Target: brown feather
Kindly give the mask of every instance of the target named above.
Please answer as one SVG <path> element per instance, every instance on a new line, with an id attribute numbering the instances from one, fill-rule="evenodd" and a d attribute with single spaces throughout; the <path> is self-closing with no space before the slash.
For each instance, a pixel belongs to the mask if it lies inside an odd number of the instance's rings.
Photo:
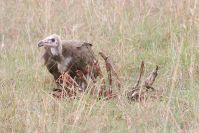
<path id="1" fill-rule="evenodd" d="M 61 56 L 65 59 L 69 57 L 72 57 L 70 62 L 65 72 L 67 71 L 72 78 L 78 77 L 77 76 L 77 70 L 82 71 L 84 75 L 89 73 L 85 70 L 87 70 L 87 66 L 93 66 L 93 65 L 96 61 L 96 59 L 94 53 L 92 49 L 92 44 L 84 42 L 77 41 L 71 40 L 67 40 L 69 41 L 63 40 L 65 41 L 61 41 L 62 47 L 62 55 L 52 55 L 50 48 L 45 48 L 45 52 L 43 56 L 44 60 L 45 60 L 45 64 L 49 72 L 53 75 L 55 80 L 58 79 L 61 74 L 60 69 L 59 71 L 58 64 L 59 64 L 61 60 Z M 93 73 L 94 77 L 96 78 L 98 75 L 97 71 L 94 68 L 91 73 Z"/>

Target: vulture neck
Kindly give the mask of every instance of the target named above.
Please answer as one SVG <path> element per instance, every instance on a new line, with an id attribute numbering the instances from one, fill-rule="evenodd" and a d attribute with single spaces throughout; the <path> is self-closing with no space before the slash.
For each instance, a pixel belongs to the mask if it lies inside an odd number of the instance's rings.
<path id="1" fill-rule="evenodd" d="M 61 43 L 58 47 L 52 48 L 51 47 L 51 52 L 53 56 L 53 57 L 56 61 L 60 63 L 64 61 L 64 57 L 62 53 L 62 46 Z"/>

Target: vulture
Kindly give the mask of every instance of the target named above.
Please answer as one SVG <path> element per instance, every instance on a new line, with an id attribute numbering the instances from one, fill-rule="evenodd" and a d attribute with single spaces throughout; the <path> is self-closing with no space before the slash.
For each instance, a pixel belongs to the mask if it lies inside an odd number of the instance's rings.
<path id="1" fill-rule="evenodd" d="M 38 47 L 44 47 L 45 50 L 43 55 L 44 63 L 48 70 L 53 76 L 56 81 L 59 78 L 61 74 L 67 72 L 77 83 L 81 88 L 81 89 L 85 89 L 87 86 L 87 84 L 79 79 L 77 75 L 77 71 L 81 71 L 84 75 L 85 76 L 89 76 L 94 80 L 100 74 L 98 68 L 100 67 L 93 67 L 94 65 L 97 61 L 95 57 L 94 53 L 92 49 L 92 44 L 89 43 L 76 40 L 62 40 L 60 36 L 55 34 L 49 36 L 38 42 Z"/>

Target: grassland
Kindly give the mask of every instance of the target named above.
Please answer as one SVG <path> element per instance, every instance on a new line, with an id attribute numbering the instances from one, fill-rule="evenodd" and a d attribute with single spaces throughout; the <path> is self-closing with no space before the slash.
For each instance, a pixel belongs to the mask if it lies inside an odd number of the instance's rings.
<path id="1" fill-rule="evenodd" d="M 199 41 L 199 2 L 196 0 L 171 0 L 169 1 L 157 0 L 66 0 L 1 0 L 0 3 L 0 133 L 28 132 L 43 133 L 79 132 L 100 133 L 105 132 L 109 133 L 122 132 L 195 132 L 199 131 Z M 37 48 L 36 43 L 42 38 L 53 33 L 57 33 L 66 39 L 78 39 L 87 41 L 93 43 L 93 48 L 96 53 L 103 51 L 111 57 L 117 68 L 118 73 L 122 80 L 122 100 L 98 100 L 87 95 L 75 100 L 57 100 L 53 98 L 49 94 L 55 85 L 53 79 L 44 66 L 41 58 L 42 54 L 42 50 Z M 148 100 L 144 103 L 137 102 L 129 104 L 123 94 L 127 90 L 134 84 L 138 75 L 139 66 L 143 59 L 146 64 L 146 74 L 152 70 L 157 63 L 160 67 L 160 71 L 154 86 L 157 89 L 162 89 L 165 93 L 165 97 L 162 101 L 158 100 Z M 105 68 L 103 72 L 105 75 Z"/>

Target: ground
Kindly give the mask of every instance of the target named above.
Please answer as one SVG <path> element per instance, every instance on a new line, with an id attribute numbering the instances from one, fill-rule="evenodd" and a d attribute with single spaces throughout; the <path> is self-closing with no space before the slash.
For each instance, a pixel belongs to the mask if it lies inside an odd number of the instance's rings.
<path id="1" fill-rule="evenodd" d="M 94 132 L 98 133 L 105 132 L 191 132 L 197 132 L 199 129 L 199 104 L 198 100 L 199 88 L 199 13 L 199 2 L 196 0 L 172 0 L 168 1 L 156 0 L 95 0 L 62 0 L 58 1 L 52 0 L 1 0 L 0 5 L 0 95 L 0 133 L 19 132 L 41 132 L 45 133 L 62 132 Z M 101 51 L 110 56 L 122 81 L 121 94 L 121 99 L 103 100 L 99 100 L 91 96 L 86 94 L 79 98 L 74 100 L 70 99 L 59 100 L 55 99 L 49 94 L 56 85 L 44 65 L 41 57 L 43 51 L 37 47 L 37 43 L 40 39 L 54 33 L 59 34 L 65 39 L 77 39 L 87 41 L 93 44 L 93 48 L 100 62 L 104 76 L 106 73 L 103 61 L 97 53 Z M 164 97 L 160 100 L 149 99 L 144 102 L 137 102 L 129 103 L 124 93 L 135 84 L 139 71 L 139 67 L 142 60 L 145 61 L 145 75 L 152 71 L 157 64 L 160 67 L 159 74 L 153 86 L 158 90 L 162 90 L 165 92 Z M 118 91 L 115 86 L 112 91 Z"/>

